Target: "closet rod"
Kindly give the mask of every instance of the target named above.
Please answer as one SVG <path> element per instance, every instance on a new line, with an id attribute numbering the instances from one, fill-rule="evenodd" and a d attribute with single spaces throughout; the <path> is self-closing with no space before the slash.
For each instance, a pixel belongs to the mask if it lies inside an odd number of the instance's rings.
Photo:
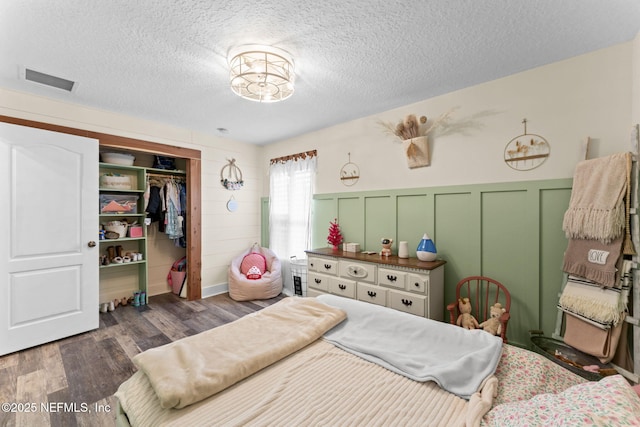
<path id="1" fill-rule="evenodd" d="M 147 177 L 161 178 L 164 179 L 184 180 L 185 180 L 185 176 L 179 176 L 168 174 L 162 174 L 146 173 Z"/>

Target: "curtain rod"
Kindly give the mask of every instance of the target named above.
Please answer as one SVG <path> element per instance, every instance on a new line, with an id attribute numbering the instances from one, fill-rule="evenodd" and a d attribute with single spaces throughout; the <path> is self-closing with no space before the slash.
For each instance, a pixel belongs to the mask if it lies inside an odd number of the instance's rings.
<path id="1" fill-rule="evenodd" d="M 317 150 L 312 150 L 308 151 L 295 154 L 274 158 L 270 160 L 270 164 L 279 163 L 283 163 L 292 160 L 296 161 L 299 159 L 305 159 L 308 157 L 312 157 L 317 156 Z"/>

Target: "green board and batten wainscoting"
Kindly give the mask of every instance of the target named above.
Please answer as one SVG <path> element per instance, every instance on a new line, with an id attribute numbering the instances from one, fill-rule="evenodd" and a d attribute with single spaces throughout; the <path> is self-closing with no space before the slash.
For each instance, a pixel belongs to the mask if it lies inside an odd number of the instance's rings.
<path id="1" fill-rule="evenodd" d="M 501 282 L 509 289 L 512 297 L 511 317 L 508 330 L 509 342 L 516 345 L 529 346 L 529 329 L 542 329 L 548 337 L 554 331 L 557 311 L 556 306 L 563 279 L 562 260 L 567 241 L 561 228 L 563 217 L 570 200 L 572 179 L 549 180 L 373 191 L 318 194 L 314 196 L 312 219 L 312 248 L 326 247 L 329 222 L 337 217 L 345 241 L 361 243 L 361 250 L 380 251 L 380 238 L 394 238 L 394 255 L 399 241 L 408 241 L 411 256 L 415 256 L 415 250 L 425 231 L 435 241 L 439 257 L 447 261 L 445 268 L 445 304 L 455 299 L 455 284 L 462 278 L 471 275 L 484 275 L 492 277 Z M 268 203 L 265 199 L 262 212 L 264 245 L 268 239 Z"/>

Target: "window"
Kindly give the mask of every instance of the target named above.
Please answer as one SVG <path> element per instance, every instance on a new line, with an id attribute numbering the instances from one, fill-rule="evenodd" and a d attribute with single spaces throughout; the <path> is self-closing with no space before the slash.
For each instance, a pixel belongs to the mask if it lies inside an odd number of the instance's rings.
<path id="1" fill-rule="evenodd" d="M 298 256 L 303 255 L 304 250 L 309 249 L 311 204 L 315 184 L 316 164 L 317 157 L 314 151 L 272 160 L 269 173 L 270 180 L 269 231 L 270 240 L 269 247 L 282 259 L 287 260 L 292 256 Z"/>

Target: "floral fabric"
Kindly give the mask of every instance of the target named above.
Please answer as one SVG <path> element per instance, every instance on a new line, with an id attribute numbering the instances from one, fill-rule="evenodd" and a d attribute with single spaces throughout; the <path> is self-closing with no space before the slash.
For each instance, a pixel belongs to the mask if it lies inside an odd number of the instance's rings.
<path id="1" fill-rule="evenodd" d="M 503 404 L 495 407 L 486 415 L 483 421 L 483 425 L 497 426 L 613 426 L 617 427 L 628 426 L 640 426 L 640 398 L 621 375 L 616 375 L 603 378 L 597 382 L 588 382 L 576 385 L 558 394 L 547 393 L 538 395 L 528 400 Z"/>
<path id="2" fill-rule="evenodd" d="M 640 397 L 621 375 L 606 377 L 597 382 L 590 382 L 552 362 L 541 355 L 530 351 L 506 344 L 495 374 L 499 381 L 499 390 L 492 409 L 483 418 L 481 426 L 640 426 Z"/>
<path id="3" fill-rule="evenodd" d="M 587 380 L 560 366 L 550 361 L 540 354 L 524 349 L 509 345 L 504 345 L 502 356 L 495 373 L 499 383 L 499 390 L 498 395 L 494 401 L 494 406 L 503 403 L 526 400 L 542 393 L 559 393 L 570 387 L 587 381 Z"/>

